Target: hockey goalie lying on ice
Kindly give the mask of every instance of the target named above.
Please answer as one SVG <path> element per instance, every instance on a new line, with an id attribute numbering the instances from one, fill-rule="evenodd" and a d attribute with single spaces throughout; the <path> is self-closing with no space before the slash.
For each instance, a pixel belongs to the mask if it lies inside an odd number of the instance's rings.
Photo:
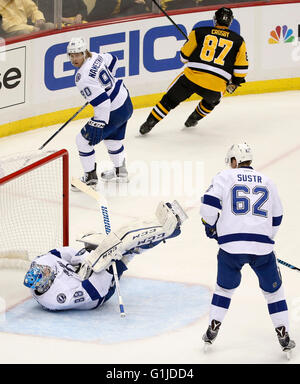
<path id="1" fill-rule="evenodd" d="M 116 288 L 112 264 L 115 259 L 118 278 L 121 277 L 131 259 L 137 254 L 154 247 L 168 239 L 178 236 L 181 232 L 181 224 L 187 217 L 177 202 L 161 203 L 157 207 L 155 219 L 150 221 L 140 220 L 131 225 L 122 227 L 116 231 L 106 235 L 94 233 L 83 236 L 80 240 L 86 246 L 78 252 L 70 247 L 65 247 L 54 249 L 45 254 L 35 258 L 25 276 L 24 285 L 31 289 L 32 294 L 36 301 L 45 309 L 56 311 L 60 310 L 75 309 L 86 310 L 93 309 L 104 304 L 114 293 Z"/>

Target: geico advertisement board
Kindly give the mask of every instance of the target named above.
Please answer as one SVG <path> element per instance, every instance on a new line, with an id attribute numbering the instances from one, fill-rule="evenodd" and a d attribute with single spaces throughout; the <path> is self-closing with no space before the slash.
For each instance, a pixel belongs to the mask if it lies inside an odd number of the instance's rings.
<path id="1" fill-rule="evenodd" d="M 25 102 L 25 74 L 26 52 L 26 48 L 24 45 L 23 47 L 15 48 L 8 49 L 0 52 L 0 109 L 26 103 Z"/>
<path id="2" fill-rule="evenodd" d="M 180 50 L 185 41 L 184 34 L 188 34 L 197 23 L 212 22 L 214 11 L 172 16 L 174 20 L 178 25 L 183 33 L 174 27 L 166 17 L 155 17 L 140 21 L 118 23 L 109 25 L 81 29 L 77 31 L 59 33 L 27 41 L 21 44 L 27 46 L 26 89 L 26 101 L 21 87 L 17 88 L 18 94 L 8 97 L 14 99 L 13 103 L 4 101 L 8 109 L 2 115 L 2 123 L 11 122 L 12 116 L 16 120 L 78 106 L 84 102 L 81 96 L 75 87 L 75 69 L 71 64 L 66 53 L 68 43 L 72 37 L 83 36 L 87 41 L 89 49 L 96 52 L 109 52 L 117 56 L 119 60 L 119 68 L 117 72 L 117 77 L 124 78 L 125 83 L 132 97 L 164 92 L 172 81 L 183 69 L 183 65 L 180 59 Z M 296 16 L 300 14 L 300 4 L 286 4 L 280 5 L 232 9 L 241 34 L 244 38 L 246 43 L 249 61 L 249 73 L 246 81 L 255 81 L 300 76 L 299 69 L 299 63 L 291 59 L 296 40 L 289 42 L 291 31 L 295 39 L 299 22 Z M 276 31 L 278 42 L 271 44 L 269 40 Z M 17 103 L 24 99 L 26 104 L 10 106 Z M 12 50 L 15 46 L 8 46 L 6 50 Z M 15 64 L 20 61 L 12 59 Z M 0 94 L 4 91 L 2 87 Z"/>
<path id="3" fill-rule="evenodd" d="M 96 52 L 109 52 L 117 56 L 119 60 L 119 68 L 117 72 L 117 77 L 124 78 L 132 96 L 137 96 L 163 92 L 176 75 L 183 71 L 183 64 L 180 59 L 180 50 L 186 40 L 183 34 L 188 35 L 194 26 L 202 22 L 207 22 L 213 24 L 212 17 L 214 12 L 198 13 L 174 16 L 174 19 L 183 33 L 174 27 L 167 19 L 162 17 L 139 21 L 82 30 L 80 34 L 86 38 L 90 50 Z M 47 90 L 54 91 L 75 87 L 74 77 L 75 71 L 66 55 L 67 45 L 71 37 L 80 35 L 68 33 L 64 35 L 65 40 L 52 45 L 46 50 L 44 60 L 44 85 Z M 241 10 L 236 10 L 236 22 L 243 26 L 250 18 Z M 249 40 L 249 45 L 252 45 L 253 36 Z M 239 16 L 238 13 L 244 13 L 244 16 Z M 246 28 L 242 27 L 241 34 Z"/>
<path id="4" fill-rule="evenodd" d="M 171 82 L 183 69 L 183 64 L 180 60 L 180 50 L 186 40 L 183 34 L 171 24 L 166 17 L 154 17 L 141 21 L 125 22 L 102 26 L 86 28 L 70 32 L 64 32 L 34 39 L 21 44 L 27 46 L 26 102 L 21 109 L 17 106 L 8 108 L 7 113 L 2 113 L 2 123 L 8 123 L 12 118 L 16 120 L 79 106 L 84 101 L 75 87 L 75 69 L 71 64 L 66 52 L 68 43 L 72 37 L 83 36 L 87 41 L 89 49 L 96 52 L 109 52 L 117 56 L 119 60 L 119 68 L 116 76 L 124 79 L 132 97 L 164 92 Z M 188 34 L 198 22 L 212 22 L 214 11 L 173 16 L 174 20 L 178 25 L 184 34 Z M 252 60 L 253 32 L 245 26 L 254 19 L 254 12 L 252 8 L 248 14 L 245 9 L 237 9 L 234 13 L 238 23 L 241 27 L 241 34 L 246 38 L 249 49 L 249 59 Z M 243 35 L 248 29 L 247 36 Z M 10 113 L 13 107 L 14 114 Z"/>
<path id="5" fill-rule="evenodd" d="M 86 37 L 91 51 L 100 52 L 111 52 L 119 58 L 120 67 L 117 73 L 117 77 L 126 78 L 126 82 L 133 96 L 163 92 L 177 74 L 183 70 L 183 64 L 180 60 L 180 49 L 185 41 L 185 36 L 197 25 L 212 25 L 212 19 L 214 11 L 173 16 L 174 20 L 182 31 L 182 33 L 177 29 L 165 18 L 155 18 L 140 22 L 127 23 L 103 28 L 91 29 L 86 32 Z M 270 6 L 233 9 L 238 28 L 234 25 L 230 27 L 243 36 L 246 42 L 250 67 L 247 81 L 255 81 L 300 76 L 300 70 L 295 50 L 298 39 L 300 4 L 286 4 Z M 64 89 L 75 86 L 74 79 L 75 70 L 70 63 L 65 61 L 65 55 L 67 42 L 51 46 L 45 56 L 45 85 L 47 89 L 54 90 Z M 52 72 L 59 67 L 60 76 L 55 78 Z"/>

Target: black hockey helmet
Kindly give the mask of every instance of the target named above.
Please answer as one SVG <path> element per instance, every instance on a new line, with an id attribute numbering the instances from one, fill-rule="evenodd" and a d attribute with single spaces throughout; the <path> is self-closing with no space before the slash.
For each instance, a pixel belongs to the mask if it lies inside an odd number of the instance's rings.
<path id="1" fill-rule="evenodd" d="M 230 8 L 222 7 L 215 12 L 214 19 L 215 23 L 219 25 L 229 27 L 231 24 L 234 18 L 232 10 Z"/>

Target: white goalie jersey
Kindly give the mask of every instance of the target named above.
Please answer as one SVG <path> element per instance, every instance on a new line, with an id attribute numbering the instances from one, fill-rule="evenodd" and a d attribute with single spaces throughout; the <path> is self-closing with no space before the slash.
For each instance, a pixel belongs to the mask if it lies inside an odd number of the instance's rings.
<path id="1" fill-rule="evenodd" d="M 49 266 L 55 271 L 55 278 L 49 289 L 41 295 L 36 290 L 32 290 L 32 294 L 35 300 L 43 307 L 50 310 L 61 310 L 74 309 L 85 310 L 94 308 L 103 303 L 112 283 L 113 275 L 105 270 L 97 273 L 97 277 L 93 278 L 93 274 L 88 281 L 82 281 L 77 273 L 75 273 L 75 268 L 72 264 L 76 263 L 76 258 L 80 263 L 80 258 L 83 259 L 85 255 L 79 256 L 75 256 L 77 252 L 70 247 L 64 247 L 52 250 L 46 254 L 38 257 L 34 260 L 37 264 Z"/>
<path id="2" fill-rule="evenodd" d="M 95 308 L 104 303 L 114 294 L 116 287 L 116 282 L 127 269 L 127 265 L 134 256 L 154 247 L 168 239 L 180 236 L 180 226 L 187 216 L 178 203 L 174 200 L 173 204 L 160 202 L 156 211 L 156 217 L 152 220 L 137 220 L 131 225 L 122 227 L 117 230 L 106 235 L 94 232 L 80 236 L 77 240 L 85 244 L 85 248 L 78 252 L 70 247 L 63 247 L 51 250 L 47 254 L 36 257 L 33 261 L 24 279 L 24 285 L 31 289 L 32 294 L 36 301 L 47 310 L 60 310 L 75 309 L 86 310 Z M 114 261 L 117 276 L 115 276 L 112 265 Z"/>
<path id="3" fill-rule="evenodd" d="M 122 106 L 128 97 L 128 92 L 122 80 L 115 78 L 117 67 L 117 58 L 109 53 L 99 54 L 93 52 L 92 57 L 87 59 L 77 72 L 75 78 L 75 83 L 81 94 L 94 108 L 94 119 L 108 124 L 110 115 L 110 111 L 114 111 Z"/>
<path id="4" fill-rule="evenodd" d="M 214 177 L 211 185 L 203 196 L 200 214 L 209 225 L 216 225 L 219 246 L 226 252 L 236 254 L 244 254 L 265 255 L 273 251 L 274 239 L 276 233 L 282 220 L 283 211 L 281 202 L 275 185 L 268 177 L 250 167 L 242 167 L 240 168 L 223 170 Z"/>

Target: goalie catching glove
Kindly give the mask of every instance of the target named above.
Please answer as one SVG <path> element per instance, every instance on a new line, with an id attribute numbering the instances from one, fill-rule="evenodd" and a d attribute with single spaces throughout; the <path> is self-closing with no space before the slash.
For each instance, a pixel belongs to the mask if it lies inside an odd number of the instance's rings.
<path id="1" fill-rule="evenodd" d="M 79 273 L 82 278 L 86 278 L 89 271 L 99 272 L 109 267 L 112 261 L 121 259 L 125 253 L 133 252 L 138 253 L 138 248 L 150 248 L 158 242 L 162 241 L 175 234 L 176 236 L 180 230 L 180 226 L 187 216 L 179 204 L 175 200 L 172 204 L 161 202 L 158 206 L 156 212 L 156 220 L 146 221 L 139 220 L 130 226 L 125 226 L 114 232 L 109 233 L 107 236 L 100 234 L 93 234 L 85 236 L 79 240 L 85 243 L 85 246 L 94 247 L 98 242 L 98 246 L 86 256 L 85 261 Z"/>

